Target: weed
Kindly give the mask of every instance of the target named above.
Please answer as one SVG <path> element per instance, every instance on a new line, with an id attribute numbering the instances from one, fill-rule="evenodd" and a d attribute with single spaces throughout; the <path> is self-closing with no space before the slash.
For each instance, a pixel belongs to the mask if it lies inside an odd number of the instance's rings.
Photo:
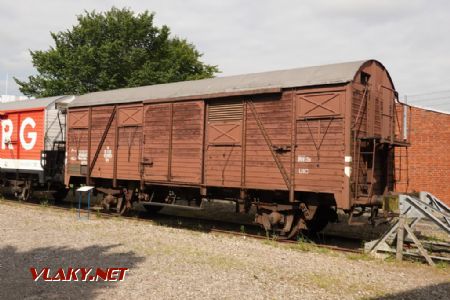
<path id="1" fill-rule="evenodd" d="M 364 253 L 350 253 L 352 254 L 347 254 L 346 256 L 349 260 L 362 261 L 370 261 L 374 260 L 374 256 L 373 258 L 370 254 Z"/>
<path id="2" fill-rule="evenodd" d="M 240 226 L 240 231 L 241 233 L 245 233 L 245 226 L 243 225 Z"/>
<path id="3" fill-rule="evenodd" d="M 278 246 L 276 242 L 270 239 L 268 240 L 263 240 L 262 243 L 270 246 L 276 247 Z"/>
<path id="4" fill-rule="evenodd" d="M 40 205 L 44 207 L 48 207 L 49 206 L 49 202 L 48 198 L 44 198 L 40 199 Z"/>
<path id="5" fill-rule="evenodd" d="M 435 264 L 436 266 L 436 268 L 444 270 L 446 270 L 450 269 L 450 264 L 448 262 L 444 261 L 440 261 Z"/>
<path id="6" fill-rule="evenodd" d="M 445 238 L 433 235 L 425 235 L 421 237 L 426 241 L 433 242 L 441 242 L 446 243 L 449 241 L 445 239 Z"/>

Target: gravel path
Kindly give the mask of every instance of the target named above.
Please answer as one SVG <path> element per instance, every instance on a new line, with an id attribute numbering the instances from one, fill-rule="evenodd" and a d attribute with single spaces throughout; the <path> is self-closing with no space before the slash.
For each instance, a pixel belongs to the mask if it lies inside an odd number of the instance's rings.
<path id="1" fill-rule="evenodd" d="M 75 211 L 60 211 L 45 207 L 29 207 L 0 200 L 0 299 L 39 299 L 43 298 L 74 299 L 87 298 L 110 299 L 276 299 L 450 299 L 450 269 L 436 269 L 421 264 L 384 262 L 357 255 L 351 255 L 323 250 L 301 251 L 302 247 L 284 246 L 271 242 L 197 232 L 191 230 L 171 228 L 132 220 L 96 218 L 94 214 L 89 221 L 78 220 Z M 122 282 L 33 282 L 29 268 L 50 267 L 53 271 L 60 267 L 128 267 L 130 271 Z"/>

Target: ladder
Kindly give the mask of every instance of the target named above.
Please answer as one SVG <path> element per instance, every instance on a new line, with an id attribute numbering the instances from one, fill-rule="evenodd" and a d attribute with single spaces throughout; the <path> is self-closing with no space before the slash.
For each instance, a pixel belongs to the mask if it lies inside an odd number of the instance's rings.
<path id="1" fill-rule="evenodd" d="M 399 190 L 397 186 L 398 185 L 404 185 L 404 192 L 408 192 L 409 182 L 409 170 L 408 151 L 408 147 L 398 147 L 398 152 L 395 153 L 395 158 L 394 165 L 395 163 L 394 172 L 394 182 L 396 186 L 395 190 Z"/>
<path id="2" fill-rule="evenodd" d="M 376 149 L 377 143 L 375 139 L 366 140 L 365 142 L 369 144 L 367 148 L 371 147 L 370 151 L 361 151 L 362 144 L 362 139 L 358 139 L 358 144 L 359 154 L 357 157 L 356 167 L 355 186 L 355 200 L 359 197 L 365 197 L 369 198 L 372 196 L 373 192 L 374 181 L 375 163 Z M 366 178 L 365 182 L 361 183 L 359 178 L 360 172 Z M 365 190 L 366 192 L 360 194 L 361 190 Z M 364 159 L 361 163 L 361 156 Z M 362 162 L 365 165 L 360 166 Z M 372 141 L 372 145 L 368 143 Z"/>

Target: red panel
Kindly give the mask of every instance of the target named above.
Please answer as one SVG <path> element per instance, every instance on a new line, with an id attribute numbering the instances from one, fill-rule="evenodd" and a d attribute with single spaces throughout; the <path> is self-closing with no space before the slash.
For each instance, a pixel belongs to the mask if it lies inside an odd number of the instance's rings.
<path id="1" fill-rule="evenodd" d="M 4 114 L 1 120 L 0 133 L 0 158 L 7 159 L 16 159 L 39 160 L 41 151 L 44 149 L 44 141 L 45 119 L 44 108 L 31 111 L 4 111 Z"/>

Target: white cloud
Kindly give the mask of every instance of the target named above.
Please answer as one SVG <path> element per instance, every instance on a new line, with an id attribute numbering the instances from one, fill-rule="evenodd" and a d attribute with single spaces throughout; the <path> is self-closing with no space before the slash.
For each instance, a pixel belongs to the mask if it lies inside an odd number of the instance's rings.
<path id="1" fill-rule="evenodd" d="M 412 93 L 447 89 L 450 81 L 450 36 L 447 31 L 450 26 L 450 5 L 448 1 L 400 0 L 395 1 L 381 0 L 287 1 L 252 0 L 244 1 L 235 0 L 223 1 L 194 0 L 190 1 L 175 0 L 169 1 L 89 1 L 85 0 L 73 1 L 44 0 L 38 1 L 10 1 L 0 0 L 0 39 L 5 46 L 0 48 L 0 78 L 4 78 L 6 73 L 22 78 L 34 73 L 27 49 L 45 49 L 53 43 L 48 32 L 69 29 L 76 21 L 76 16 L 86 10 L 102 11 L 112 7 L 128 7 L 140 13 L 145 10 L 156 11 L 156 24 L 167 24 L 175 35 L 186 38 L 205 54 L 203 58 L 207 63 L 218 65 L 225 75 L 372 58 L 379 59 L 388 69 L 400 93 Z"/>

